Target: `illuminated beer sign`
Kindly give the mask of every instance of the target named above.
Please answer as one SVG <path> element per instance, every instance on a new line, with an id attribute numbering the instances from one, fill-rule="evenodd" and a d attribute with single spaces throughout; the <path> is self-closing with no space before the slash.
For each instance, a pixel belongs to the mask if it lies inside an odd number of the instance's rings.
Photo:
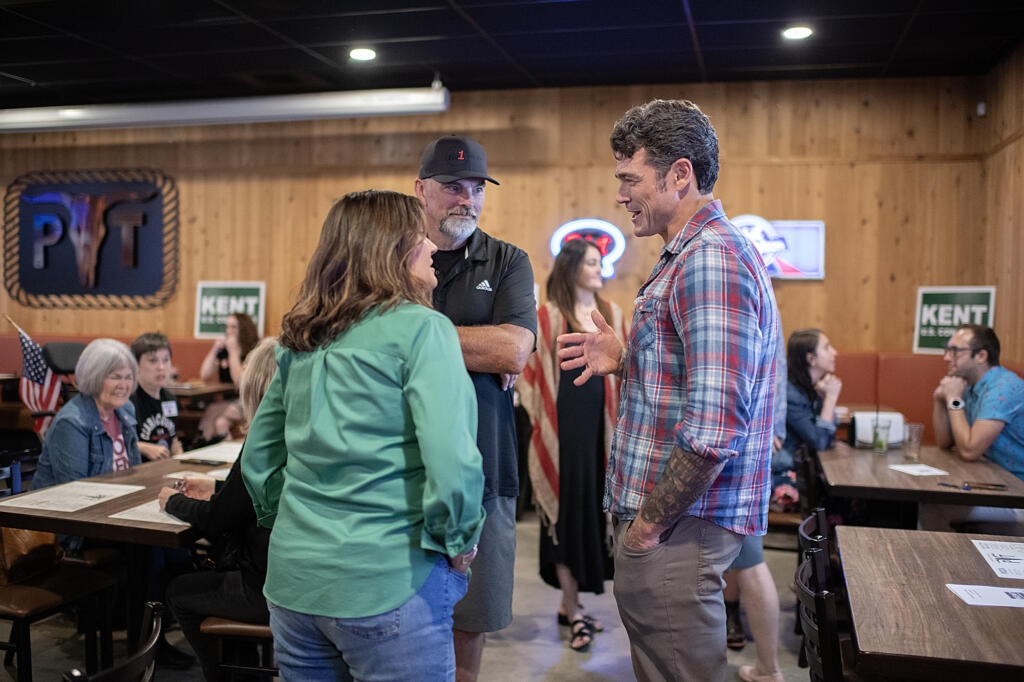
<path id="1" fill-rule="evenodd" d="M 601 252 L 602 278 L 615 278 L 614 263 L 623 255 L 625 248 L 625 238 L 621 231 L 614 225 L 607 221 L 594 218 L 582 218 L 567 222 L 558 228 L 552 235 L 549 246 L 552 255 L 556 257 L 565 243 L 575 239 L 584 239 L 594 244 Z"/>

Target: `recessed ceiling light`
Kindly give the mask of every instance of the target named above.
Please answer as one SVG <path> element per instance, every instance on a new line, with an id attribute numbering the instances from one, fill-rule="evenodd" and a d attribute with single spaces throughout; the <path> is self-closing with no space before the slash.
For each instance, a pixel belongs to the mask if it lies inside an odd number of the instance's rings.
<path id="1" fill-rule="evenodd" d="M 806 26 L 793 26 L 787 28 L 782 31 L 782 36 L 787 39 L 792 40 L 800 40 L 805 39 L 812 35 L 813 32 L 811 28 Z"/>
<path id="2" fill-rule="evenodd" d="M 349 55 L 351 59 L 359 61 L 369 61 L 375 59 L 376 53 L 373 49 L 365 48 L 355 48 L 350 51 Z"/>

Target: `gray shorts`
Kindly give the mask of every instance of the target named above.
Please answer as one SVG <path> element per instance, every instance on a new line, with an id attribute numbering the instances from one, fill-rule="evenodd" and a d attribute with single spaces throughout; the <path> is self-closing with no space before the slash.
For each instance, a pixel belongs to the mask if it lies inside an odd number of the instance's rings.
<path id="1" fill-rule="evenodd" d="M 764 562 L 763 551 L 763 536 L 747 535 L 743 537 L 743 543 L 739 554 L 728 569 L 730 570 L 737 570 L 750 568 Z"/>
<path id="2" fill-rule="evenodd" d="M 482 503 L 487 515 L 478 545 L 478 553 L 471 565 L 471 574 L 468 592 L 455 606 L 453 615 L 454 629 L 470 632 L 495 632 L 508 626 L 512 620 L 512 603 L 516 538 L 515 506 L 516 499 L 512 497 L 496 497 Z"/>

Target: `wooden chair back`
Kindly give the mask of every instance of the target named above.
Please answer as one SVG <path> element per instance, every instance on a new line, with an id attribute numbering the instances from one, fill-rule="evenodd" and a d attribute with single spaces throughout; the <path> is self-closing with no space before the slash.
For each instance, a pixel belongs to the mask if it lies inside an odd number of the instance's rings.
<path id="1" fill-rule="evenodd" d="M 811 549 L 821 549 L 825 558 L 823 575 L 824 583 L 823 589 L 833 589 L 829 556 L 829 530 L 824 507 L 816 507 L 807 518 L 803 520 L 798 528 L 798 540 L 799 552 L 801 559 L 806 558 Z"/>
<path id="2" fill-rule="evenodd" d="M 834 592 L 823 588 L 825 567 L 828 563 L 827 554 L 823 549 L 810 549 L 806 559 L 800 564 L 795 576 L 795 584 L 797 592 L 799 617 L 804 634 L 803 647 L 806 654 L 811 682 L 840 682 L 843 678 L 843 668 L 836 611 L 836 598 Z"/>

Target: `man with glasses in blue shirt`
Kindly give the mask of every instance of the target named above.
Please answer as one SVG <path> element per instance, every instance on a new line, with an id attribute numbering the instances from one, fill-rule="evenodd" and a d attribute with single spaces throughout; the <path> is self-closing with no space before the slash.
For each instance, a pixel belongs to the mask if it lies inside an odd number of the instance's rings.
<path id="1" fill-rule="evenodd" d="M 933 393 L 933 424 L 938 446 L 944 448 L 956 447 L 961 458 L 971 461 L 986 457 L 1024 481 L 1024 380 L 999 364 L 1000 343 L 993 329 L 985 326 L 967 324 L 959 326 L 945 348 L 944 357 L 948 364 L 948 375 L 941 380 Z M 949 530 L 948 523 L 958 521 L 1024 521 L 1024 510 L 983 507 L 949 507 L 942 505 L 920 505 L 920 524 L 922 528 Z"/>

